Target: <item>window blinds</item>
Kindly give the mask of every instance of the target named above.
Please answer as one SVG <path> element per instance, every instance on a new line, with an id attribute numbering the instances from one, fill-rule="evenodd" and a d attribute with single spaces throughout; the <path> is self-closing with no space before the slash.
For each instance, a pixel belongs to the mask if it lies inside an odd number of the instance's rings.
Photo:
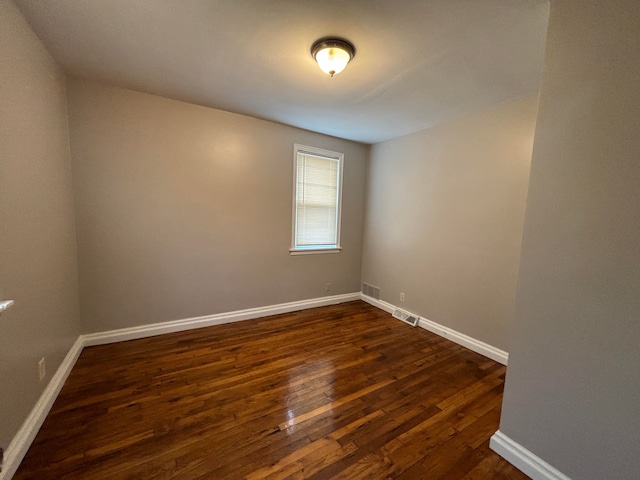
<path id="1" fill-rule="evenodd" d="M 296 208 L 295 248 L 322 247 L 336 247 L 338 242 L 339 173 L 340 169 L 339 159 L 325 157 L 302 152 L 297 152 Z"/>

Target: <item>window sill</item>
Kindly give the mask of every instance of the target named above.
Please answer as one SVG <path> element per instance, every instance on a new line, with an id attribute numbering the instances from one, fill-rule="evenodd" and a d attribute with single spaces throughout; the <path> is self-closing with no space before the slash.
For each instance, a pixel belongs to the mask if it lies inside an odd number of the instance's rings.
<path id="1" fill-rule="evenodd" d="M 290 255 L 299 255 L 320 254 L 331 254 L 340 253 L 342 249 L 341 247 L 334 247 L 332 248 L 319 248 L 297 249 L 290 249 Z"/>

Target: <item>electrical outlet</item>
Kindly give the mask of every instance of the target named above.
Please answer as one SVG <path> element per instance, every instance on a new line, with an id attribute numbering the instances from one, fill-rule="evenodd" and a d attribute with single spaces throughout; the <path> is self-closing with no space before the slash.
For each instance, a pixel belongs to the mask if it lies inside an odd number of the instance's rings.
<path id="1" fill-rule="evenodd" d="M 44 357 L 38 362 L 39 381 L 42 381 L 46 376 L 46 361 Z"/>
<path id="2" fill-rule="evenodd" d="M 405 301 L 405 294 L 406 293 L 402 292 L 400 294 L 400 301 L 403 302 Z"/>
<path id="3" fill-rule="evenodd" d="M 330 292 L 331 290 L 331 283 L 327 282 L 325 286 L 325 290 L 326 292 Z"/>

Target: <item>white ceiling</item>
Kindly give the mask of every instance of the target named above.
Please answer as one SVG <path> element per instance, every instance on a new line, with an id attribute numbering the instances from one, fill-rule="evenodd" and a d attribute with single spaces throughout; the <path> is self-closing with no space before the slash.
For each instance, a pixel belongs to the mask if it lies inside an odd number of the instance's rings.
<path id="1" fill-rule="evenodd" d="M 549 5 L 547 0 L 43 0 L 15 0 L 45 45 L 67 72 L 138 90 L 224 110 L 249 115 L 365 143 L 376 143 L 538 92 L 541 75 Z M 328 35 L 344 37 L 355 45 L 356 55 L 345 71 L 331 79 L 321 72 L 309 53 L 313 41 Z"/>

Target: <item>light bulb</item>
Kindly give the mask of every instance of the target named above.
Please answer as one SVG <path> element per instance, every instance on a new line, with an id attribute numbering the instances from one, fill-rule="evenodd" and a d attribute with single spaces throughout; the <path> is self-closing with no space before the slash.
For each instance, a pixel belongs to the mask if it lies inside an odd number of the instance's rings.
<path id="1" fill-rule="evenodd" d="M 327 40 L 319 40 L 313 45 L 311 51 L 312 55 L 317 62 L 321 70 L 328 74 L 332 77 L 337 74 L 343 71 L 348 63 L 353 58 L 355 51 L 352 45 L 345 41 L 337 39 L 329 39 Z"/>

